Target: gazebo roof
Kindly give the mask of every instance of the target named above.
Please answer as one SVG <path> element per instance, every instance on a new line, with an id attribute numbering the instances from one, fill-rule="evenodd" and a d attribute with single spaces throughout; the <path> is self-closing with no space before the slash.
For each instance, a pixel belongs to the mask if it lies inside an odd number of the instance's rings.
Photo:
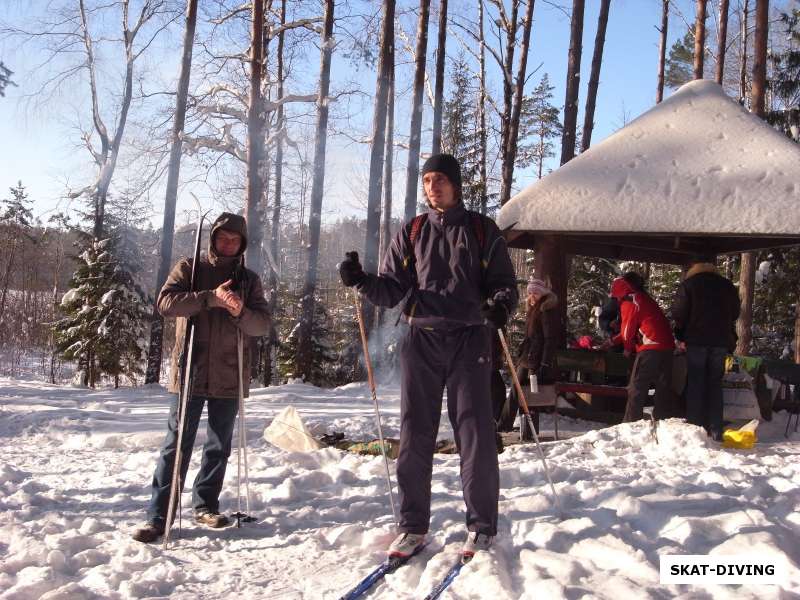
<path id="1" fill-rule="evenodd" d="M 511 246 L 530 247 L 536 235 L 557 234 L 563 238 L 567 253 L 680 263 L 692 254 L 717 254 L 786 245 L 800 244 L 800 147 L 725 95 L 720 86 L 706 79 L 689 83 L 614 134 L 513 197 L 502 209 L 496 222 L 503 229 L 513 226 L 507 235 Z"/>

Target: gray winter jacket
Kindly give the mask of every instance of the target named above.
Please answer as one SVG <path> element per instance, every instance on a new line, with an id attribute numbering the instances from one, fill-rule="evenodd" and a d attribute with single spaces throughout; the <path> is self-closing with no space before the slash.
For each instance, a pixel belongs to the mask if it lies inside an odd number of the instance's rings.
<path id="1" fill-rule="evenodd" d="M 503 302 L 510 313 L 516 308 L 518 297 L 515 274 L 505 241 L 496 224 L 487 217 L 482 217 L 484 240 L 482 248 L 475 233 L 469 213 L 462 203 L 442 213 L 431 208 L 412 247 L 411 238 L 411 222 L 405 224 L 393 239 L 385 255 L 378 275 L 369 274 L 357 288 L 371 303 L 392 308 L 408 295 L 403 314 L 409 324 L 426 327 L 449 329 L 484 324 L 479 309 L 486 299 Z"/>

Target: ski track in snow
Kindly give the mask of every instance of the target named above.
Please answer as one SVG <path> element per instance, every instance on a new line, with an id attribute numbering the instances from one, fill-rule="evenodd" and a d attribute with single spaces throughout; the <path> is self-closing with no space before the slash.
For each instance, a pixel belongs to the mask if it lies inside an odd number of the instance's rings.
<path id="1" fill-rule="evenodd" d="M 393 534 L 382 459 L 327 449 L 308 454 L 283 452 L 266 443 L 261 435 L 273 416 L 289 403 L 295 405 L 313 434 L 343 430 L 350 439 L 371 439 L 376 435 L 368 389 L 359 383 L 332 390 L 297 384 L 253 390 L 248 403 L 248 441 L 253 512 L 258 522 L 215 532 L 195 525 L 190 518 L 190 491 L 183 494 L 183 530 L 168 550 L 131 541 L 130 532 L 142 522 L 158 448 L 164 433 L 169 395 L 160 386 L 94 391 L 0 378 L 0 436 L 4 450 L 0 470 L 0 596 L 1 600 L 75 600 L 131 598 L 229 598 L 264 599 L 338 598 L 379 563 Z M 675 420 L 660 423 L 658 445 L 651 438 L 645 422 L 600 429 L 594 424 L 562 418 L 559 428 L 572 438 L 543 444 L 563 508 L 563 519 L 555 512 L 535 445 L 513 446 L 502 454 L 499 534 L 493 549 L 468 565 L 442 598 L 474 599 L 561 598 L 800 598 L 800 434 L 784 440 L 785 413 L 778 413 L 774 421 L 760 425 L 758 446 L 752 451 L 722 449 L 697 428 Z M 431 538 L 426 551 L 377 586 L 367 598 L 421 598 L 440 580 L 457 556 L 465 531 L 457 456 L 437 455 L 434 463 Z M 672 553 L 772 555 L 788 562 L 788 578 L 782 586 L 660 586 L 659 555 Z M 396 438 L 399 425 L 399 389 L 384 385 L 377 390 L 384 412 L 384 434 Z M 235 449 L 221 499 L 223 511 L 235 512 Z M 191 483 L 197 470 L 205 426 L 201 425 L 188 479 Z M 439 437 L 451 436 L 445 412 Z M 541 427 L 551 429 L 552 421 L 544 415 Z"/>

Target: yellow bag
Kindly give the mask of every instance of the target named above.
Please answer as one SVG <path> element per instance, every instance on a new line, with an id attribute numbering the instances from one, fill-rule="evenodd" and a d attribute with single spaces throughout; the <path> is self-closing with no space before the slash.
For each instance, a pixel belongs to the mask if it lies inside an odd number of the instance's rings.
<path id="1" fill-rule="evenodd" d="M 757 440 L 756 429 L 759 423 L 757 419 L 754 419 L 738 429 L 727 429 L 723 434 L 723 446 L 730 448 L 739 448 L 748 449 L 752 448 Z"/>

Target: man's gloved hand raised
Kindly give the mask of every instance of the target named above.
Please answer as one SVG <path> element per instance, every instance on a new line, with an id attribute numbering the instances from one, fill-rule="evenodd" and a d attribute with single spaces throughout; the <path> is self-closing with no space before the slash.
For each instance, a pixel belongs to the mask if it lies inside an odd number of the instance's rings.
<path id="1" fill-rule="evenodd" d="M 340 276 L 342 281 L 345 286 L 350 287 L 358 285 L 366 279 L 366 275 L 359 261 L 358 253 L 355 251 L 346 253 L 346 259 L 338 265 Z"/>
<path id="2" fill-rule="evenodd" d="M 488 300 L 481 306 L 481 316 L 492 324 L 495 329 L 500 329 L 504 327 L 508 320 L 508 310 L 503 302 L 499 302 L 492 300 Z"/>

